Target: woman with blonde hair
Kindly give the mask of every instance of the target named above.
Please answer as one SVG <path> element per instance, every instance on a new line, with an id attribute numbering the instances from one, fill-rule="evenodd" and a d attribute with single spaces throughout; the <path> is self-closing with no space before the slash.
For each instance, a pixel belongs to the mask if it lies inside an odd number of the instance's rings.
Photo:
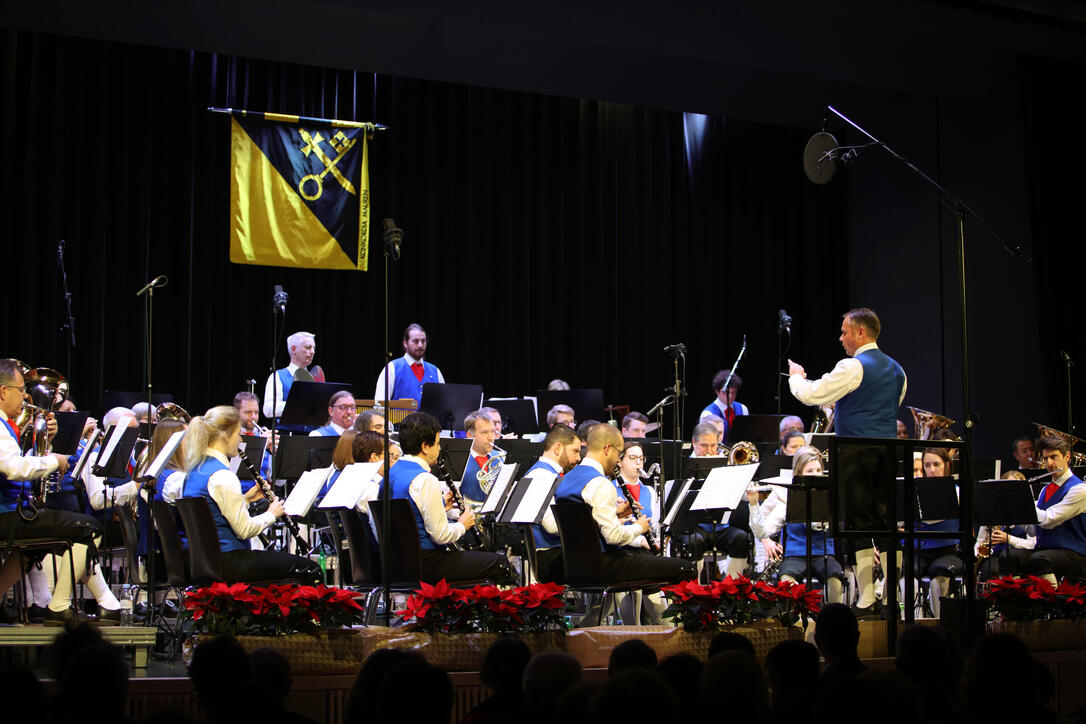
<path id="1" fill-rule="evenodd" d="M 320 583 L 320 568 L 310 559 L 278 551 L 252 550 L 249 540 L 273 524 L 284 515 L 283 503 L 277 499 L 271 501 L 268 511 L 256 517 L 250 517 L 238 477 L 230 470 L 229 459 L 237 454 L 240 438 L 240 415 L 234 406 L 216 406 L 192 420 L 185 440 L 183 497 L 202 497 L 208 502 L 215 524 L 222 553 L 223 574 L 228 582 L 291 579 L 304 584 Z"/>

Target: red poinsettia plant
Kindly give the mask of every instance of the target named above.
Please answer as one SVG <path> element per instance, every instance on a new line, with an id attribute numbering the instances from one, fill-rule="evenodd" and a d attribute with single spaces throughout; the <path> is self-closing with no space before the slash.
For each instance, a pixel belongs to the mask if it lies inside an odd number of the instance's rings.
<path id="1" fill-rule="evenodd" d="M 323 586 L 275 585 L 264 587 L 254 587 L 244 583 L 229 584 L 218 582 L 210 586 L 191 590 L 185 593 L 184 606 L 192 615 L 195 633 L 216 635 L 221 634 L 246 635 L 281 635 L 293 633 L 309 633 L 321 630 L 336 629 L 363 623 L 364 611 L 357 599 L 360 594 L 346 589 Z"/>
<path id="2" fill-rule="evenodd" d="M 802 619 L 805 626 L 808 617 L 820 611 L 821 593 L 790 581 L 784 581 L 774 584 L 754 582 L 743 576 L 731 577 L 705 585 L 692 580 L 661 589 L 670 602 L 662 616 L 673 620 L 689 632 L 724 625 L 744 624 L 775 617 L 782 625 L 791 625 Z"/>
<path id="3" fill-rule="evenodd" d="M 1058 618 L 1077 619 L 1086 617 L 1086 585 L 1068 581 L 1061 582 L 1058 587 L 1041 577 L 1032 575 L 1024 577 L 1005 576 L 987 581 L 981 587 L 979 598 L 989 604 L 991 610 L 1001 619 L 1007 621 L 1037 621 Z"/>
<path id="4" fill-rule="evenodd" d="M 565 587 L 551 583 L 538 583 L 527 586 L 503 590 L 495 586 L 482 585 L 467 589 L 451 588 L 443 578 L 434 586 L 420 581 L 420 588 L 407 600 L 405 609 L 397 612 L 406 621 L 413 619 L 420 630 L 432 633 L 475 633 L 479 632 L 506 633 L 564 630 Z"/>

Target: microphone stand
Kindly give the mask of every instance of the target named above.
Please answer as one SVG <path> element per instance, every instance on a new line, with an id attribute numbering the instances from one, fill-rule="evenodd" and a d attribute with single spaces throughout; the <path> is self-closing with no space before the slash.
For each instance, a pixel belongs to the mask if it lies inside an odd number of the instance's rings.
<path id="1" fill-rule="evenodd" d="M 778 421 L 781 416 L 781 392 L 782 378 L 784 375 L 780 369 L 790 347 L 791 335 L 790 324 L 784 324 L 782 320 L 778 327 L 777 342 L 777 370 L 776 381 L 777 385 L 776 394 L 776 401 L 777 405 L 776 410 Z M 786 331 L 788 335 L 788 340 L 782 353 L 782 336 Z"/>
<path id="2" fill-rule="evenodd" d="M 153 320 L 153 295 L 157 277 L 143 287 L 136 295 L 145 295 L 145 350 L 147 401 L 147 415 L 148 445 L 151 445 L 151 426 L 155 409 L 152 404 L 152 342 Z M 148 602 L 145 621 L 153 621 L 155 609 L 154 592 L 155 579 L 154 572 L 154 538 L 155 526 L 152 516 L 148 513 L 145 529 L 146 538 L 148 542 L 147 571 L 147 582 Z M 156 481 L 152 481 L 148 494 L 150 502 L 148 508 L 149 512 L 153 505 Z M 127 514 L 122 511 L 121 515 Z"/>
<path id="3" fill-rule="evenodd" d="M 655 412 L 657 419 L 657 427 L 659 450 L 660 478 L 663 482 L 667 480 L 665 468 L 664 429 L 663 420 L 664 408 L 675 401 L 674 395 L 670 392 L 647 412 L 646 416 L 651 417 Z M 660 510 L 660 519 L 662 520 L 665 501 L 663 495 L 658 495 Z M 673 461 L 677 466 L 679 461 L 677 456 Z"/>
<path id="4" fill-rule="evenodd" d="M 393 357 L 390 347 L 390 263 L 400 259 L 401 251 L 400 246 L 403 236 L 403 231 L 395 227 L 395 221 L 385 218 L 383 240 L 384 272 L 384 346 L 385 366 L 383 371 L 385 419 L 384 432 L 384 478 L 381 482 L 385 493 L 381 496 L 382 522 L 379 533 L 381 576 L 386 624 L 391 625 L 391 601 L 389 561 L 389 545 L 391 538 L 389 531 L 391 523 L 390 441 L 391 411 L 389 381 L 389 374 Z"/>
<path id="5" fill-rule="evenodd" d="M 1074 434 L 1073 422 L 1072 377 L 1071 370 L 1074 364 L 1069 354 L 1063 351 L 1061 355 L 1066 365 L 1067 377 L 1067 415 L 1068 419 L 1067 426 L 1068 433 L 1073 436 Z"/>
<path id="6" fill-rule="evenodd" d="M 67 314 L 67 320 L 63 326 L 59 330 L 68 332 L 67 364 L 65 372 L 67 379 L 71 380 L 71 369 L 73 350 L 76 345 L 76 341 L 74 325 L 74 318 L 71 311 L 71 300 L 72 296 L 68 287 L 68 283 L 63 254 L 65 247 L 65 242 L 61 239 L 58 249 L 58 265 L 60 269 L 62 285 L 63 295 L 65 301 Z"/>

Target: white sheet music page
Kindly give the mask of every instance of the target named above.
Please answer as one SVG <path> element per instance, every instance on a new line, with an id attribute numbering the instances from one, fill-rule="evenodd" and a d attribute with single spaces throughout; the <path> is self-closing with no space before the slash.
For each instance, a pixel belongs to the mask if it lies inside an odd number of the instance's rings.
<path id="1" fill-rule="evenodd" d="M 690 509 L 694 511 L 723 509 L 734 510 L 739 504 L 758 469 L 758 464 L 719 467 L 711 470 Z"/>
<path id="2" fill-rule="evenodd" d="M 366 487 L 383 464 L 383 462 L 355 463 L 345 467 L 328 492 L 318 505 L 318 509 L 341 508 L 355 508 L 362 496 Z"/>
<path id="3" fill-rule="evenodd" d="M 685 481 L 682 486 L 664 521 L 662 521 L 662 525 L 671 526 L 676 515 L 681 507 L 680 503 L 688 493 L 694 481 L 694 477 Z M 665 493 L 665 500 L 668 494 L 669 493 Z M 668 481 L 672 483 L 675 481 Z"/>
<path id="4" fill-rule="evenodd" d="M 538 513 L 551 502 L 549 498 L 550 491 L 557 474 L 552 471 L 538 470 L 532 473 L 530 477 L 526 477 L 521 480 L 522 486 L 527 483 L 528 487 L 511 519 L 515 523 L 534 523 Z"/>
<path id="5" fill-rule="evenodd" d="M 495 513 L 498 505 L 501 501 L 505 491 L 511 483 L 514 475 L 518 466 L 514 464 L 512 465 L 503 465 L 500 470 L 498 476 L 493 485 L 483 506 L 478 512 L 484 514 Z"/>
<path id="6" fill-rule="evenodd" d="M 173 433 L 151 464 L 144 475 L 145 479 L 156 480 L 168 462 L 173 456 L 187 432 L 187 430 L 180 430 Z"/>
<path id="7" fill-rule="evenodd" d="M 73 479 L 82 479 L 82 474 L 84 469 L 90 461 L 95 446 L 103 434 L 99 429 L 91 438 L 84 447 L 73 470 L 71 475 Z"/>
<path id="8" fill-rule="evenodd" d="M 331 473 L 331 466 L 327 468 L 319 468 L 303 473 L 284 502 L 284 509 L 286 514 L 292 516 L 304 516 L 309 512 L 321 488 Z"/>

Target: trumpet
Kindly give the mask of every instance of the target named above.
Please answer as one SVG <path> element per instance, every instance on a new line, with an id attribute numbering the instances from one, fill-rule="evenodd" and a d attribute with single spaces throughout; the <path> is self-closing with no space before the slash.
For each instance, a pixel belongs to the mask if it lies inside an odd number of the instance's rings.
<path id="1" fill-rule="evenodd" d="M 476 473 L 476 477 L 483 492 L 489 494 L 491 488 L 498 477 L 508 453 L 495 444 L 492 449 L 498 454 L 489 457 L 484 466 Z"/>

